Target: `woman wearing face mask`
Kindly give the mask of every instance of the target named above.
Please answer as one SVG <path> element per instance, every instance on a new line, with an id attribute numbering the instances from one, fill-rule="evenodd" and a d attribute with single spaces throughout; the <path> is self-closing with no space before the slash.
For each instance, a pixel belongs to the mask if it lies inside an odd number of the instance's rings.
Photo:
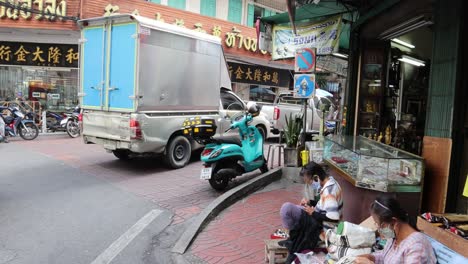
<path id="1" fill-rule="evenodd" d="M 429 264 L 436 263 L 436 259 L 431 245 L 424 235 L 408 224 L 408 215 L 400 206 L 397 200 L 389 197 L 381 196 L 374 201 L 371 206 L 371 214 L 377 226 L 379 227 L 378 232 L 383 239 L 387 239 L 384 249 L 378 252 L 371 254 L 358 256 L 354 263 L 359 263 L 363 264 L 374 263 L 378 264 L 382 263 Z"/>

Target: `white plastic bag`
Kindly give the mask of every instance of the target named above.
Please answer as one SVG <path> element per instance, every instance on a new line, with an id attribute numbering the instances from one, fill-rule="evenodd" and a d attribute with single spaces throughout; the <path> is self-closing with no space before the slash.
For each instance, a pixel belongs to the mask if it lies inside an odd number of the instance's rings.
<path id="1" fill-rule="evenodd" d="M 355 224 L 345 221 L 343 223 L 343 230 L 341 234 L 342 235 L 353 236 L 358 235 L 362 233 L 367 233 L 371 232 L 374 233 L 371 229 Z"/>
<path id="2" fill-rule="evenodd" d="M 334 245 L 330 245 L 327 249 L 328 251 L 328 255 L 334 260 L 339 260 L 344 257 L 354 257 L 365 254 L 370 254 L 372 249 L 373 248 L 357 248 L 357 249 L 346 247 L 342 247 Z"/>
<path id="3" fill-rule="evenodd" d="M 323 263 L 316 257 L 312 255 L 314 255 L 314 251 L 313 253 L 312 251 L 305 254 L 299 253 L 294 253 L 298 258 L 301 264 L 319 264 Z"/>
<path id="4" fill-rule="evenodd" d="M 351 257 L 347 256 L 349 257 L 344 257 L 340 259 L 340 260 L 335 263 L 336 264 L 353 264 L 356 258 L 357 257 Z"/>
<path id="5" fill-rule="evenodd" d="M 362 231 L 358 233 L 356 232 L 351 235 L 338 235 L 335 230 L 329 229 L 326 233 L 325 240 L 327 248 L 329 243 L 337 246 L 355 248 L 364 248 L 371 247 L 375 244 L 376 240 L 375 232 L 369 229 Z"/>

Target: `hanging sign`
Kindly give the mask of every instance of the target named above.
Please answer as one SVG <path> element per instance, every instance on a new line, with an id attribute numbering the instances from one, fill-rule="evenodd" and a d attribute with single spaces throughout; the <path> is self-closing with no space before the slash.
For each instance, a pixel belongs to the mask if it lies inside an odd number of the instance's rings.
<path id="1" fill-rule="evenodd" d="M 273 31 L 273 48 L 272 59 L 274 60 L 294 57 L 296 49 L 301 48 L 306 48 L 315 47 L 317 50 L 317 55 L 327 55 L 338 51 L 339 43 L 339 38 L 341 34 L 341 16 L 335 16 L 328 19 L 310 25 L 297 27 L 297 35 L 294 35 L 293 30 L 287 26 L 274 26 Z"/>
<path id="2" fill-rule="evenodd" d="M 284 87 L 286 88 L 290 87 L 290 72 L 287 70 L 273 68 L 256 65 L 251 65 L 228 62 L 228 68 L 230 77 L 232 82 L 241 83 L 246 83 L 260 85 L 280 87 Z"/>
<path id="3" fill-rule="evenodd" d="M 295 72 L 298 73 L 298 72 L 302 73 L 315 72 L 316 56 L 316 49 L 314 48 L 302 48 L 296 50 L 295 59 Z"/>
<path id="4" fill-rule="evenodd" d="M 294 77 L 294 97 L 306 99 L 312 97 L 313 93 L 315 89 L 315 74 L 296 74 Z"/>

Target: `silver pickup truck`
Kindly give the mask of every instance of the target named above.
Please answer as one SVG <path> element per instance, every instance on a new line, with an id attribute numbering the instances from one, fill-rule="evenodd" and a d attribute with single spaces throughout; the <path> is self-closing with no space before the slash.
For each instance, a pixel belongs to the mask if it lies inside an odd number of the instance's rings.
<path id="1" fill-rule="evenodd" d="M 183 135 L 181 128 L 186 117 L 207 116 L 217 120 L 218 135 L 224 135 L 231 122 L 228 117 L 245 110 L 245 103 L 231 91 L 231 84 L 220 38 L 135 15 L 116 15 L 78 21 L 81 28 L 81 38 L 80 59 L 81 63 L 80 84 L 81 106 L 83 110 L 83 138 L 85 143 L 98 144 L 120 159 L 128 159 L 131 155 L 148 153 L 161 155 L 171 168 L 182 168 L 189 162 L 192 150 L 200 146 Z M 271 126 L 264 116 L 260 116 L 251 124 L 263 129 L 266 138 Z"/>
<path id="2" fill-rule="evenodd" d="M 258 103 L 262 105 L 262 111 L 271 123 L 272 134 L 279 134 L 285 125 L 285 116 L 289 117 L 290 114 L 295 115 L 304 113 L 304 107 L 302 99 L 295 98 L 292 92 L 285 92 L 287 93 L 282 93 L 277 96 L 272 104 Z M 316 90 L 314 97 L 309 100 L 307 114 L 307 132 L 319 132 L 321 121 L 324 117 L 330 119 L 330 113 L 333 113 L 334 109 L 332 101 L 332 94 L 323 90 Z M 328 110 L 325 116 L 320 109 L 323 109 L 324 106 Z"/>

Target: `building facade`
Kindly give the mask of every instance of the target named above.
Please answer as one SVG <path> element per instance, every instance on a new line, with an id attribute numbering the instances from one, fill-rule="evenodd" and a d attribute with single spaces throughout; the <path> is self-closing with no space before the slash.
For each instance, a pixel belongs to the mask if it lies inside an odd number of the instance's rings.
<path id="1" fill-rule="evenodd" d="M 9 101 L 19 98 L 38 102 L 45 108 L 54 108 L 63 109 L 67 106 L 71 106 L 78 103 L 77 91 L 78 81 L 78 44 L 79 34 L 75 21 L 79 18 L 80 8 L 79 1 L 54 0 L 48 1 L 13 1 L 0 3 L 0 31 L 0 101 Z M 20 5 L 24 9 L 17 9 Z"/>
<path id="2" fill-rule="evenodd" d="M 290 62 L 272 63 L 270 54 L 257 48 L 256 30 L 253 26 L 253 15 L 249 17 L 248 12 L 253 8 L 257 14 L 269 15 L 280 10 L 262 4 L 245 1 L 153 1 L 133 0 L 129 1 L 119 0 L 53 0 L 51 1 L 26 1 L 0 2 L 0 101 L 10 101 L 18 98 L 38 102 L 42 108 L 59 111 L 78 103 L 79 65 L 78 50 L 80 35 L 79 29 L 76 25 L 76 20 L 110 15 L 118 13 L 133 13 L 220 37 L 224 48 L 235 90 L 244 100 L 255 99 L 250 96 L 250 88 L 266 87 L 270 91 L 277 89 L 289 89 L 292 66 Z"/>

